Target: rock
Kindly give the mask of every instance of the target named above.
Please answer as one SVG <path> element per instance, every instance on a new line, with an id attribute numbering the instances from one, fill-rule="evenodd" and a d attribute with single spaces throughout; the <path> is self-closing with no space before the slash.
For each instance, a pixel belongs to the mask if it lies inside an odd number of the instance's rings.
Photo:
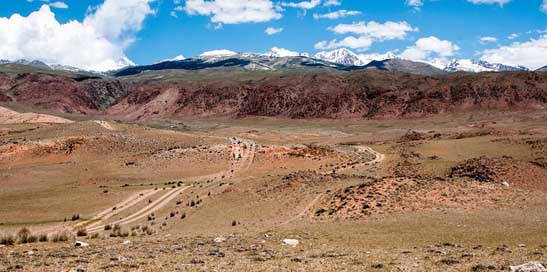
<path id="1" fill-rule="evenodd" d="M 88 247 L 89 245 L 90 244 L 80 241 L 76 241 L 75 243 L 75 247 Z"/>
<path id="2" fill-rule="evenodd" d="M 221 243 L 227 240 L 226 239 L 225 237 L 216 237 L 215 239 L 214 237 L 214 242 L 217 243 Z"/>
<path id="3" fill-rule="evenodd" d="M 510 186 L 508 182 L 505 181 L 501 183 L 504 187 L 509 187 Z"/>
<path id="4" fill-rule="evenodd" d="M 287 245 L 295 247 L 300 244 L 299 240 L 293 239 L 285 239 L 282 241 L 284 245 Z"/>
<path id="5" fill-rule="evenodd" d="M 510 271 L 513 272 L 547 272 L 547 270 L 543 265 L 538 262 L 530 262 L 528 263 L 516 266 L 510 266 Z"/>
<path id="6" fill-rule="evenodd" d="M 132 243 L 130 240 L 126 240 L 121 244 L 126 245 L 128 245 Z"/>

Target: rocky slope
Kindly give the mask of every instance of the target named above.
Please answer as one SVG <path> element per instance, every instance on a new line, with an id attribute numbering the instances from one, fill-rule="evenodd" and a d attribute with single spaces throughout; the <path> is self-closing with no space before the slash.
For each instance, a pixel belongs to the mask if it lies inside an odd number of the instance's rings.
<path id="1" fill-rule="evenodd" d="M 79 114 L 104 114 L 109 117 L 128 120 L 140 120 L 158 118 L 180 118 L 194 116 L 279 116 L 291 118 L 385 118 L 418 117 L 451 112 L 463 112 L 471 110 L 496 110 L 545 109 L 547 105 L 547 74 L 528 72 L 489 73 L 473 74 L 454 74 L 434 76 L 427 76 L 377 71 L 356 71 L 343 74 L 309 74 L 273 75 L 245 80 L 234 78 L 224 78 L 153 80 L 97 78 L 73 78 L 43 74 L 0 74 L 0 102 L 13 103 L 54 111 Z"/>

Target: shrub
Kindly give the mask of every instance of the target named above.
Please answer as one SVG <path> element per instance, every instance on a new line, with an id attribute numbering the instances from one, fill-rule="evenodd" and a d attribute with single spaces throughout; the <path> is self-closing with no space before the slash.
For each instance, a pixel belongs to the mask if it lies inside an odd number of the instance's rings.
<path id="1" fill-rule="evenodd" d="M 116 224 L 117 225 L 114 225 L 112 232 L 110 235 L 110 237 L 127 237 L 129 236 L 129 232 L 123 229 L 120 225 Z"/>
<path id="2" fill-rule="evenodd" d="M 71 219 L 72 221 L 76 221 L 80 219 L 80 215 L 78 214 L 73 214 Z"/>
<path id="3" fill-rule="evenodd" d="M 59 242 L 65 242 L 69 240 L 69 235 L 66 231 L 63 231 L 56 233 L 52 236 L 51 241 L 56 243 Z"/>
<path id="4" fill-rule="evenodd" d="M 4 235 L 0 236 L 0 245 L 10 246 L 15 244 L 15 238 L 10 234 L 6 234 L 8 235 Z"/>
<path id="5" fill-rule="evenodd" d="M 76 235 L 79 237 L 87 236 L 87 230 L 85 228 L 81 228 L 77 230 Z"/>
<path id="6" fill-rule="evenodd" d="M 21 229 L 20 229 L 16 236 L 17 242 L 23 244 L 29 243 L 33 243 L 37 241 L 38 239 L 36 236 L 32 235 L 32 234 L 28 228 L 24 227 Z"/>
<path id="7" fill-rule="evenodd" d="M 108 224 L 104 226 L 104 230 L 107 231 L 112 229 L 112 226 L 109 224 Z"/>
<path id="8" fill-rule="evenodd" d="M 236 220 L 233 220 L 231 225 L 234 226 L 238 225 L 237 224 Z"/>
<path id="9" fill-rule="evenodd" d="M 93 239 L 98 239 L 99 238 L 99 234 L 97 233 L 95 233 L 91 235 L 90 238 Z"/>
<path id="10" fill-rule="evenodd" d="M 46 242 L 48 241 L 48 237 L 47 234 L 40 234 L 38 237 L 39 242 Z"/>

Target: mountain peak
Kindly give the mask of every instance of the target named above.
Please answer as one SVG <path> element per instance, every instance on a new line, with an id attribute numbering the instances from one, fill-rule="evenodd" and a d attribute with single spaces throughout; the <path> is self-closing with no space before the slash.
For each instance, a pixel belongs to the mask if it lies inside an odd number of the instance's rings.
<path id="1" fill-rule="evenodd" d="M 467 72 L 493 72 L 516 71 L 527 71 L 528 69 L 524 67 L 520 66 L 511 66 L 498 63 L 490 63 L 486 61 L 481 60 L 467 59 L 453 59 L 444 69 L 445 71 L 450 72 L 456 72 L 460 71 Z"/>

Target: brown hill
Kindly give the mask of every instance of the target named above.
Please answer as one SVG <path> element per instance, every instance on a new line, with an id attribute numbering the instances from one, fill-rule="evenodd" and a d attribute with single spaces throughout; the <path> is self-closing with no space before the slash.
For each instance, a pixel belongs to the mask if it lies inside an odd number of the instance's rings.
<path id="1" fill-rule="evenodd" d="M 0 101 L 16 103 L 63 112 L 83 114 L 101 113 L 110 117 L 129 120 L 199 116 L 279 116 L 291 118 L 382 118 L 417 117 L 443 113 L 477 110 L 500 110 L 545 109 L 547 105 L 547 74 L 532 72 L 483 73 L 477 74 L 459 73 L 436 76 L 427 76 L 375 71 L 358 71 L 342 74 L 307 74 L 275 75 L 249 80 L 242 80 L 235 78 L 215 78 L 155 80 L 123 79 L 77 79 L 59 76 L 36 74 L 10 75 L 0 74 Z"/>

